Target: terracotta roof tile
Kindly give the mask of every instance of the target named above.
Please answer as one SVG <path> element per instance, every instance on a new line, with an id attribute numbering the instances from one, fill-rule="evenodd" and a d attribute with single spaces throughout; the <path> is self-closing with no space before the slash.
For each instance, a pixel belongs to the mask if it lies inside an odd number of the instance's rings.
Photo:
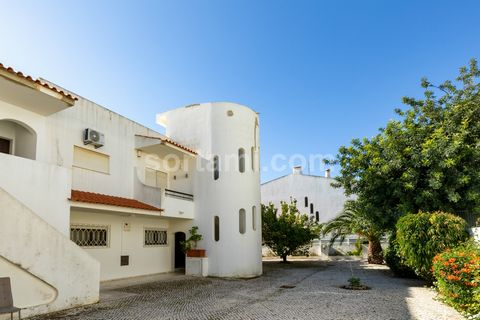
<path id="1" fill-rule="evenodd" d="M 150 136 L 142 135 L 137 134 L 136 136 L 153 139 L 159 140 L 175 146 L 181 149 L 191 153 L 197 155 L 197 152 L 192 149 L 178 143 L 168 138 L 164 137 L 154 137 Z"/>
<path id="2" fill-rule="evenodd" d="M 1 62 L 0 64 L 0 70 L 3 70 L 33 83 L 35 83 L 58 93 L 67 98 L 74 100 L 78 100 L 78 98 L 69 93 L 48 84 L 38 79 L 35 79 L 28 75 L 24 75 L 22 72 L 18 72 L 13 69 L 14 68 L 4 66 Z"/>
<path id="3" fill-rule="evenodd" d="M 72 201 L 99 204 L 117 206 L 138 209 L 154 211 L 163 211 L 162 209 L 152 206 L 134 199 L 120 197 L 95 193 L 76 190 L 72 190 L 70 200 Z"/>

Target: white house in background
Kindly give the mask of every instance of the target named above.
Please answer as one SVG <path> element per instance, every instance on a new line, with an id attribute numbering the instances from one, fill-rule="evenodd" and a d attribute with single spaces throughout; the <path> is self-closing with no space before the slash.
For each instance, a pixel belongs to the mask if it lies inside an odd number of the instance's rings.
<path id="1" fill-rule="evenodd" d="M 12 277 L 13 294 L 16 305 L 26 309 L 26 315 L 34 315 L 97 302 L 99 298 L 99 285 L 101 281 L 167 272 L 185 266 L 185 258 L 179 244 L 195 224 L 204 238 L 198 247 L 207 250 L 207 258 L 192 262 L 201 264 L 203 275 L 227 277 L 254 277 L 262 274 L 259 157 L 259 115 L 247 107 L 232 103 L 209 103 L 188 106 L 158 115 L 157 122 L 166 127 L 166 136 L 56 86 L 42 79 L 35 80 L 0 64 L 0 227 L 0 276 Z"/>
<path id="2" fill-rule="evenodd" d="M 325 176 L 316 176 L 303 174 L 302 167 L 294 167 L 292 174 L 264 183 L 261 187 L 261 193 L 262 203 L 266 205 L 272 203 L 278 208 L 280 208 L 280 202 L 288 202 L 291 198 L 297 201 L 297 207 L 301 213 L 308 214 L 318 222 L 324 223 L 336 217 L 343 209 L 344 204 L 348 199 L 342 188 L 335 188 L 330 185 L 335 181 L 330 175 L 330 169 L 326 170 Z"/>

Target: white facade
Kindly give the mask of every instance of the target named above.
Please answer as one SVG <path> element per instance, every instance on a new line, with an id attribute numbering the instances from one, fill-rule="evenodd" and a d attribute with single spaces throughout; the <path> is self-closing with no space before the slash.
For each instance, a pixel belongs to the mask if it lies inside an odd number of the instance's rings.
<path id="1" fill-rule="evenodd" d="M 261 191 L 262 203 L 266 205 L 273 203 L 278 208 L 280 208 L 280 202 L 288 202 L 292 199 L 297 201 L 297 207 L 301 213 L 306 214 L 321 223 L 325 223 L 336 217 L 343 209 L 344 203 L 348 200 L 342 188 L 335 188 L 330 185 L 335 181 L 330 176 L 328 170 L 325 176 L 315 176 L 303 174 L 301 168 L 295 167 L 292 174 L 262 184 Z"/>
<path id="2" fill-rule="evenodd" d="M 259 115 L 247 107 L 232 103 L 206 103 L 180 108 L 157 116 L 157 122 L 166 127 L 166 134 L 174 140 L 194 149 L 198 152 L 196 179 L 194 184 L 195 204 L 195 212 L 200 213 L 195 217 L 194 224 L 199 226 L 204 238 L 199 245 L 207 250 L 209 275 L 223 277 L 254 277 L 262 274 L 261 236 L 260 179 L 259 164 Z M 218 158 L 218 178 L 215 177 L 213 160 Z M 217 218 L 217 238 L 214 232 Z M 243 164 L 239 161 L 243 153 Z"/>
<path id="3" fill-rule="evenodd" d="M 168 138 L 83 98 L 78 99 L 42 80 L 38 82 L 0 66 L 0 210 L 0 226 L 9 226 L 9 232 L 0 232 L 0 277 L 11 277 L 15 302 L 29 315 L 59 310 L 98 301 L 100 281 L 169 272 L 185 263 L 185 255 L 179 251 L 179 242 L 191 226 L 198 225 L 204 238 L 199 247 L 207 250 L 208 267 L 205 276 L 250 277 L 261 275 L 261 236 L 258 128 L 258 115 L 246 107 L 230 103 L 207 104 L 173 110 L 161 116 Z M 84 144 L 84 133 L 87 127 L 104 134 L 104 144 L 97 148 L 91 144 Z M 211 168 L 213 159 L 210 155 L 218 155 L 222 160 L 219 179 L 214 180 Z M 239 172 L 238 151 L 241 147 L 246 151 L 244 172 Z M 220 240 L 215 242 L 214 216 L 219 216 Z M 233 154 L 232 167 L 229 171 L 222 161 Z M 245 209 L 245 226 L 239 219 L 239 209 Z"/>

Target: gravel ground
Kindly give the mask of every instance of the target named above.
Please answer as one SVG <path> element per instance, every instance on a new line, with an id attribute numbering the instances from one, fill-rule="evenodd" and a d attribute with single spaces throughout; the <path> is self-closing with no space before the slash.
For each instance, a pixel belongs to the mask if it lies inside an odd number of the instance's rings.
<path id="1" fill-rule="evenodd" d="M 118 288 L 106 293 L 103 300 L 98 304 L 40 317 L 34 320 L 60 319 L 117 320 L 143 319 L 273 319 L 329 319 L 382 320 L 391 319 L 454 320 L 463 318 L 452 309 L 435 300 L 435 293 L 417 280 L 393 278 L 390 274 L 388 268 L 381 266 L 370 266 L 358 261 L 295 261 L 287 265 L 274 261 L 264 262 L 264 276 L 249 280 L 233 280 L 210 278 L 204 279 L 181 277 L 123 288 Z M 351 272 L 372 290 L 362 291 L 352 291 L 339 288 L 351 277 Z M 290 288 L 280 288 L 286 285 Z"/>

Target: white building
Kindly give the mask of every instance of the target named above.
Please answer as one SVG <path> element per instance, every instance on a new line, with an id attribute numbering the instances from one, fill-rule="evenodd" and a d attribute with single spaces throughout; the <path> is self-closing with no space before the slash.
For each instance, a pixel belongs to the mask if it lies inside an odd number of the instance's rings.
<path id="1" fill-rule="evenodd" d="M 254 277 L 262 274 L 259 159 L 259 121 L 257 113 L 244 106 L 231 103 L 210 103 L 189 106 L 158 115 L 157 122 L 167 128 L 165 136 L 41 79 L 36 80 L 0 65 L 0 227 L 0 277 L 11 276 L 15 303 L 30 315 L 54 311 L 98 301 L 100 281 L 169 272 L 185 265 L 185 257 L 178 243 L 186 238 L 189 228 L 196 225 L 203 236 L 198 248 L 207 249 L 207 259 L 202 259 L 203 275 L 229 277 Z"/>
<path id="2" fill-rule="evenodd" d="M 278 208 L 280 208 L 280 202 L 288 202 L 292 199 L 297 201 L 297 207 L 301 213 L 309 215 L 318 222 L 323 223 L 327 222 L 336 217 L 343 209 L 344 204 L 348 198 L 346 196 L 342 188 L 335 188 L 330 185 L 335 181 L 330 176 L 330 170 L 325 171 L 325 176 L 316 176 L 303 174 L 301 167 L 294 167 L 292 174 L 264 183 L 261 187 L 261 195 L 262 203 L 266 205 L 272 203 Z"/>

